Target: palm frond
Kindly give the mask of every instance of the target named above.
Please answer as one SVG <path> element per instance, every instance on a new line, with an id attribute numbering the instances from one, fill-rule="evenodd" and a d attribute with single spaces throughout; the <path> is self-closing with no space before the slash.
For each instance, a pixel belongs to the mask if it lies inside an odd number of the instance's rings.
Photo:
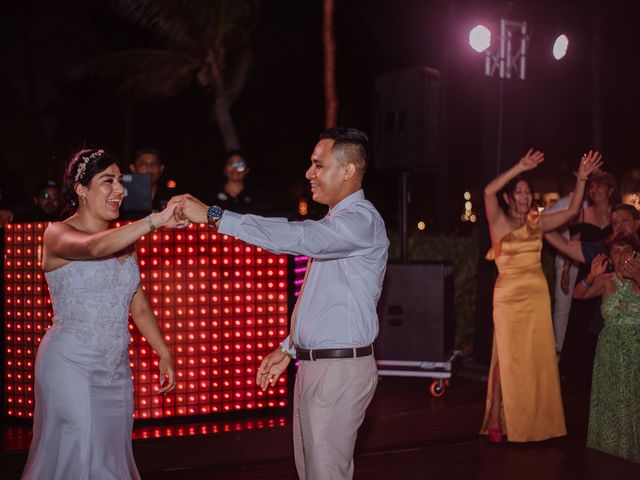
<path id="1" fill-rule="evenodd" d="M 123 18 L 132 23 L 164 38 L 171 46 L 189 51 L 206 51 L 207 47 L 213 40 L 216 15 L 215 14 L 215 2 L 204 0 L 112 0 L 115 9 Z"/>
<path id="2" fill-rule="evenodd" d="M 138 98 L 167 97 L 181 93 L 194 83 L 195 75 L 202 66 L 194 57 L 168 50 L 141 49 L 116 52 L 99 58 L 74 68 L 65 75 L 64 80 L 73 83 L 90 78 L 110 79 L 118 84 L 117 91 L 119 95 L 130 95 Z"/>
<path id="3" fill-rule="evenodd" d="M 112 0 L 115 8 L 125 19 L 162 37 L 173 47 L 200 53 L 223 46 L 228 50 L 239 43 L 246 44 L 257 21 L 258 11 L 258 0 Z"/>

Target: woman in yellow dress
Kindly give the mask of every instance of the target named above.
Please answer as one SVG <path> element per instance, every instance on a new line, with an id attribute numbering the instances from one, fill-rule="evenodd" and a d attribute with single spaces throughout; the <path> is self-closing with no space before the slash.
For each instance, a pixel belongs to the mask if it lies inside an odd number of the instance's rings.
<path id="1" fill-rule="evenodd" d="M 493 247 L 487 255 L 488 260 L 495 260 L 499 273 L 494 289 L 493 307 L 494 337 L 484 420 L 480 434 L 488 434 L 490 442 L 501 442 L 504 434 L 512 442 L 538 441 L 566 435 L 566 431 L 557 364 L 549 292 L 540 259 L 543 234 L 561 226 L 577 214 L 581 206 L 588 175 L 602 165 L 600 153 L 591 151 L 581 158 L 576 186 L 569 208 L 541 217 L 533 207 L 533 195 L 529 183 L 518 175 L 537 167 L 544 159 L 544 153 L 531 149 L 514 166 L 490 182 L 485 188 L 485 208 Z M 504 190 L 503 198 L 507 206 L 506 211 L 499 206 L 498 193 Z"/>

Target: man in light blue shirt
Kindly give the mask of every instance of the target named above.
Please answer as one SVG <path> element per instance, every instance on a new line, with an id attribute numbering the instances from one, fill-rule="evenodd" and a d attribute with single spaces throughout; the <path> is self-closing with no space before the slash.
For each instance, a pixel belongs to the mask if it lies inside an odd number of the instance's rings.
<path id="1" fill-rule="evenodd" d="M 294 357 L 301 360 L 295 384 L 293 421 L 296 468 L 301 479 L 347 479 L 353 477 L 353 451 L 357 433 L 377 385 L 377 373 L 372 344 L 378 333 L 376 306 L 381 292 L 389 245 L 383 220 L 373 205 L 364 198 L 362 183 L 369 157 L 369 145 L 367 135 L 353 128 L 337 128 L 324 131 L 311 156 L 311 164 L 306 173 L 314 201 L 329 206 L 327 215 L 318 221 L 289 222 L 285 219 L 238 214 L 215 206 L 209 207 L 189 195 L 175 198 L 177 216 L 195 222 L 206 223 L 222 232 L 273 252 L 309 256 L 310 261 L 299 299 L 292 314 L 290 334 L 279 347 L 264 358 L 257 371 L 257 382 L 263 390 L 275 383 Z"/>

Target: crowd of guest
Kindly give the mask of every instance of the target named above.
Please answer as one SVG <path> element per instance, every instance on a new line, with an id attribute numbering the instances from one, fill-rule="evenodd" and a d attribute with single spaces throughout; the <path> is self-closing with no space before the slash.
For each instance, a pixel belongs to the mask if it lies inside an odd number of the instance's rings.
<path id="1" fill-rule="evenodd" d="M 59 180 L 47 177 L 36 187 L 35 194 L 31 200 L 24 200 L 22 189 L 10 173 L 2 169 L 0 177 L 0 228 L 8 223 L 40 221 L 53 221 L 60 220 L 62 203 Z M 128 204 L 126 195 L 121 212 L 121 219 L 130 220 L 140 218 L 150 213 L 164 210 L 171 198 L 183 192 L 166 174 L 166 167 L 163 154 L 159 149 L 152 147 L 142 147 L 134 153 L 132 162 L 128 165 L 129 173 L 148 177 L 145 191 L 149 196 L 148 202 L 137 204 Z M 222 161 L 224 180 L 221 184 L 213 184 L 201 195 L 208 201 L 241 213 L 262 214 L 264 209 L 258 194 L 247 184 L 246 178 L 250 171 L 247 155 L 243 151 L 234 150 L 227 153 Z"/>
<path id="2" fill-rule="evenodd" d="M 524 173 L 538 166 L 544 159 L 543 153 L 530 150 L 516 165 L 493 180 L 485 187 L 485 205 L 493 246 L 486 259 L 495 260 L 499 272 L 493 298 L 494 340 L 484 422 L 481 430 L 493 443 L 506 439 L 517 442 L 541 440 L 566 435 L 559 379 L 561 374 L 591 387 L 588 447 L 640 463 L 640 347 L 640 242 L 639 238 L 640 214 L 634 206 L 620 203 L 618 184 L 613 175 L 600 169 L 603 164 L 599 153 L 590 151 L 582 156 L 577 172 L 575 191 L 541 216 L 533 204 L 533 190 Z M 553 319 L 548 287 L 541 267 L 541 252 L 544 237 L 557 250 L 559 257 L 556 262 L 558 285 Z M 570 276 L 573 267 L 577 277 Z"/>

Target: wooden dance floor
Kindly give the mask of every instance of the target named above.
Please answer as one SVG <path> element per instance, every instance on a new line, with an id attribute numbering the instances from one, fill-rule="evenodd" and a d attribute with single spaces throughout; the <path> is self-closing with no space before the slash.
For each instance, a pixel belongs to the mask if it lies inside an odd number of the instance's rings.
<path id="1" fill-rule="evenodd" d="M 472 370 L 462 369 L 453 379 L 451 386 L 442 398 L 436 399 L 427 394 L 429 379 L 382 377 L 360 434 L 355 457 L 357 479 L 414 479 L 561 480 L 613 480 L 640 479 L 640 465 L 588 449 L 585 444 L 589 394 L 582 386 L 563 380 L 563 395 L 569 435 L 565 438 L 533 444 L 491 444 L 477 434 L 483 412 L 485 382 L 478 381 Z M 134 453 L 143 480 L 212 479 L 239 480 L 296 479 L 292 455 L 290 411 L 282 411 L 270 416 L 255 418 L 209 419 L 205 422 L 186 424 L 137 425 L 134 434 Z M 0 425 L 0 479 L 18 479 L 26 458 L 31 429 L 27 426 L 6 421 Z"/>

